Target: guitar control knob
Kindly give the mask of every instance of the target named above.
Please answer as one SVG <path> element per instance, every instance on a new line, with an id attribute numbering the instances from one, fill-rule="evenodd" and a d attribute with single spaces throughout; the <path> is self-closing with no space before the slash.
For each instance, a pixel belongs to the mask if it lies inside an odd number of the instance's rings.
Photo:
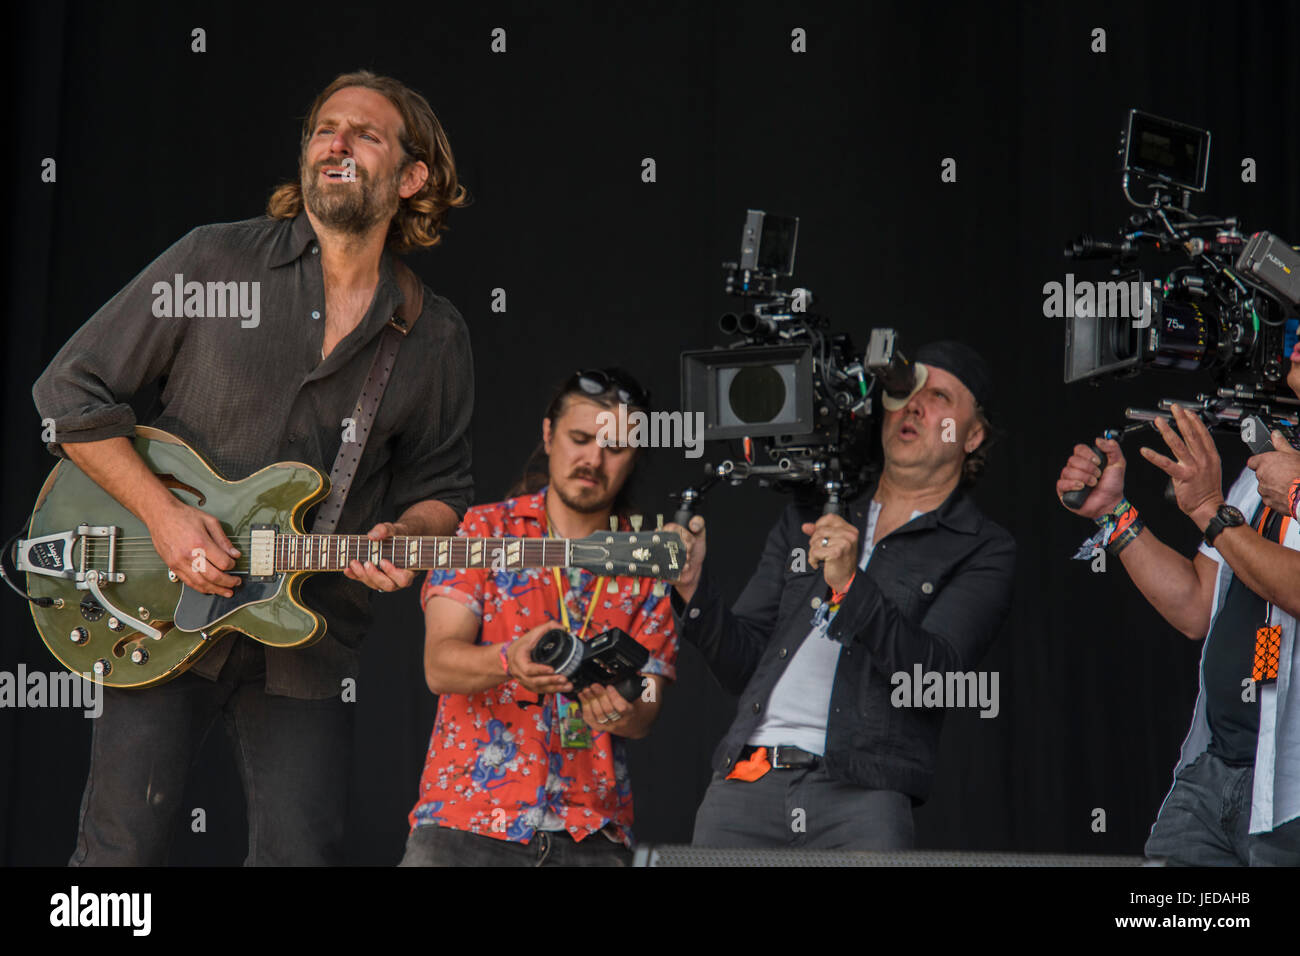
<path id="1" fill-rule="evenodd" d="M 108 620 L 108 626 L 110 630 L 117 632 L 125 630 L 125 626 L 119 619 L 114 616 L 110 616 Z"/>
<path id="2" fill-rule="evenodd" d="M 98 676 L 103 677 L 108 676 L 112 670 L 112 665 L 110 661 L 101 658 L 94 663 L 92 667 L 93 672 Z"/>
<path id="3" fill-rule="evenodd" d="M 142 647 L 137 647 L 131 651 L 130 658 L 133 664 L 142 665 L 148 662 L 149 656 L 148 651 Z"/>
<path id="4" fill-rule="evenodd" d="M 89 634 L 85 628 L 80 626 L 70 630 L 69 637 L 72 642 L 77 645 L 84 645 L 89 639 Z"/>
<path id="5" fill-rule="evenodd" d="M 79 607 L 81 613 L 84 619 L 91 622 L 97 621 L 104 616 L 105 610 L 93 597 L 87 596 L 81 600 Z"/>

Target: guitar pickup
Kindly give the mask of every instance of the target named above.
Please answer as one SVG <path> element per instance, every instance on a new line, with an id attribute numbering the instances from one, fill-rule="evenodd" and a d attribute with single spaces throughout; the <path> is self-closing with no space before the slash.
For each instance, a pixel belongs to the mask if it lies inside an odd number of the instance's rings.
<path id="1" fill-rule="evenodd" d="M 268 524 L 255 524 L 250 527 L 249 570 L 247 580 L 251 582 L 271 582 L 276 577 L 275 560 L 275 545 L 278 527 Z"/>

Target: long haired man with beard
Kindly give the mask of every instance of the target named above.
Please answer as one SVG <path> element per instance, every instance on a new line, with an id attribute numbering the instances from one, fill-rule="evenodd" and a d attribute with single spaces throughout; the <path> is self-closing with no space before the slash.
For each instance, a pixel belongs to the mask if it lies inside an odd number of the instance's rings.
<path id="1" fill-rule="evenodd" d="M 677 642 L 667 589 L 656 581 L 552 569 L 517 571 L 430 571 L 422 592 L 426 622 L 425 668 L 428 685 L 440 698 L 402 865 L 627 865 L 631 858 L 633 806 L 623 740 L 644 737 L 657 717 L 667 685 L 674 679 Z M 543 418 L 543 442 L 508 501 L 470 508 L 460 532 L 470 537 L 582 537 L 608 528 L 611 514 L 629 531 L 625 491 L 640 451 L 604 443 L 601 417 L 621 405 L 646 410 L 646 393 L 623 371 L 611 369 L 575 373 L 556 394 Z M 574 695 L 569 680 L 530 658 L 535 644 L 551 628 L 563 628 L 585 641 L 611 628 L 620 628 L 650 651 L 641 695 L 627 702 L 616 689 L 595 684 Z"/>
<path id="2" fill-rule="evenodd" d="M 137 421 L 128 398 L 155 381 L 165 380 L 147 422 L 190 441 L 229 479 L 239 480 L 272 463 L 293 458 L 329 472 L 379 345 L 382 331 L 406 300 L 397 275 L 407 275 L 394 254 L 438 244 L 448 210 L 466 204 L 446 137 L 426 99 L 397 81 L 364 71 L 338 76 L 314 101 L 303 126 L 298 181 L 276 189 L 264 218 L 197 228 L 165 252 L 95 314 L 63 347 L 34 386 L 40 416 L 55 420 L 54 454 L 67 457 L 148 525 L 155 551 L 184 584 L 206 594 L 233 595 L 241 580 L 231 572 L 238 554 L 217 519 L 173 493 L 146 466 L 129 441 Z M 178 824 L 189 767 L 212 723 L 222 717 L 234 744 L 248 805 L 250 865 L 340 863 L 352 740 L 352 706 L 342 694 L 355 675 L 372 592 L 399 590 L 415 577 L 385 560 L 379 566 L 353 561 L 345 576 L 315 575 L 305 582 L 301 595 L 327 620 L 326 636 L 306 649 L 271 649 L 243 635 L 227 634 L 179 677 L 149 690 L 104 690 L 104 714 L 96 721 L 74 865 L 163 865 Z M 468 431 L 472 406 L 472 364 L 466 324 L 448 301 L 424 288 L 421 311 L 401 343 L 386 392 L 337 524 L 341 532 L 371 529 L 368 536 L 451 534 L 472 493 Z M 240 290 L 238 316 L 214 306 L 213 288 Z M 396 512 L 381 522 L 382 501 L 391 492 Z"/>

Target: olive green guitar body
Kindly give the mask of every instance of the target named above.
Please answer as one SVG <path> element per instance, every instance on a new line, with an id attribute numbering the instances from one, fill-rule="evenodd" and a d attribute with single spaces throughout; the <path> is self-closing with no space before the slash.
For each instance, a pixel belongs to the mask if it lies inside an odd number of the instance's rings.
<path id="1" fill-rule="evenodd" d="M 96 582 L 106 603 L 68 578 L 28 571 L 28 594 L 55 600 L 54 607 L 32 606 L 37 629 L 48 648 L 68 670 L 102 679 L 108 686 L 141 688 L 161 683 L 188 669 L 223 633 L 239 630 L 272 647 L 297 647 L 311 644 L 325 634 L 325 621 L 301 602 L 300 589 L 310 570 L 282 571 L 255 579 L 250 573 L 250 532 L 258 526 L 301 535 L 302 512 L 329 493 L 329 481 L 317 468 L 288 461 L 268 466 L 241 481 L 226 481 L 198 452 L 176 436 L 154 428 L 137 427 L 135 450 L 178 498 L 216 517 L 241 554 L 230 574 L 245 576 L 232 598 L 202 594 L 174 579 L 153 547 L 148 527 L 67 459 L 59 461 L 43 485 L 32 515 L 25 555 L 53 569 L 100 572 L 110 578 Z M 114 535 L 69 535 L 80 527 L 116 529 Z M 157 638 L 125 621 L 127 616 L 161 634 Z"/>

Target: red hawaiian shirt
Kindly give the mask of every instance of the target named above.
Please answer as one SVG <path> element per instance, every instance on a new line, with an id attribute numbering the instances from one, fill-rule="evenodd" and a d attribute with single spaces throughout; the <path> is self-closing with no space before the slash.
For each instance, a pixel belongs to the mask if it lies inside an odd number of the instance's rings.
<path id="1" fill-rule="evenodd" d="M 416 803 L 409 816 L 411 826 L 438 825 L 517 842 L 529 842 L 536 830 L 566 830 L 579 841 L 611 824 L 625 845 L 632 846 L 633 801 L 622 737 L 591 731 L 591 747 L 563 747 L 554 693 L 541 700 L 512 678 L 478 694 L 441 694 Z M 500 571 L 489 569 L 430 570 L 421 590 L 422 607 L 434 596 L 458 600 L 482 619 L 479 643 L 507 643 L 548 619 L 562 620 L 553 570 Z M 623 629 L 651 652 L 644 672 L 674 679 L 678 643 L 667 584 L 643 577 L 637 594 L 631 577 L 607 578 L 584 636 L 587 640 L 614 626 Z M 457 533 L 462 537 L 544 537 L 545 491 L 469 509 Z M 585 620 L 598 578 L 584 569 L 576 589 L 561 570 L 569 621 L 576 634 Z"/>

